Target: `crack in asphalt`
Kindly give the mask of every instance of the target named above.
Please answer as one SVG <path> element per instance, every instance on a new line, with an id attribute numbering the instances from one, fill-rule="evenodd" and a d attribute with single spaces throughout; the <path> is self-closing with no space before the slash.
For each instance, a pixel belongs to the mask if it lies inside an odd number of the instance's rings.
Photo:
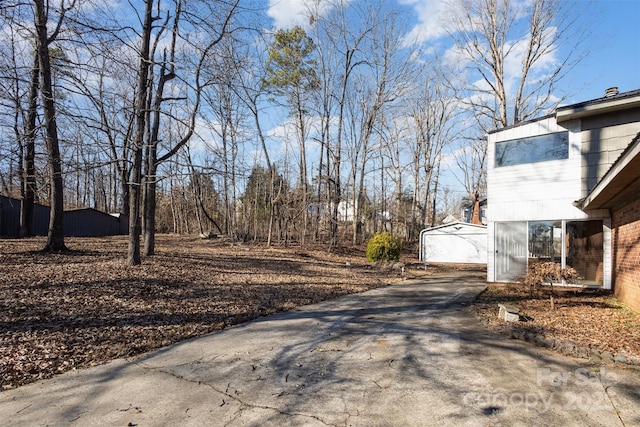
<path id="1" fill-rule="evenodd" d="M 229 422 L 225 423 L 225 427 L 230 425 L 242 416 L 242 412 L 251 409 L 261 409 L 274 411 L 281 415 L 296 417 L 303 417 L 313 419 L 327 426 L 338 427 L 346 427 L 348 421 L 353 415 L 346 410 L 346 402 L 344 402 L 344 396 L 342 397 L 345 407 L 345 413 L 346 418 L 344 424 L 332 424 L 315 415 L 295 412 L 289 412 L 273 406 L 250 403 L 245 401 L 238 396 L 239 390 L 233 388 L 235 395 L 230 392 L 231 383 L 228 383 L 225 391 L 220 390 L 214 385 L 201 381 L 187 378 L 172 371 L 159 367 L 143 366 L 144 369 L 151 370 L 162 373 L 187 382 L 207 387 L 215 392 L 227 397 L 240 405 L 234 417 Z M 179 366 L 183 366 L 195 363 L 200 363 L 197 361 L 184 363 Z M 222 403 L 218 406 L 223 406 L 227 404 L 223 398 Z"/>
<path id="2" fill-rule="evenodd" d="M 621 419 L 620 411 L 616 405 L 613 399 L 614 395 L 616 394 L 612 395 L 608 392 L 611 387 L 610 385 L 605 385 L 602 381 L 602 377 L 598 374 L 599 383 L 602 385 L 605 395 L 609 401 L 618 419 L 623 427 L 626 427 L 626 425 L 622 418 Z"/>

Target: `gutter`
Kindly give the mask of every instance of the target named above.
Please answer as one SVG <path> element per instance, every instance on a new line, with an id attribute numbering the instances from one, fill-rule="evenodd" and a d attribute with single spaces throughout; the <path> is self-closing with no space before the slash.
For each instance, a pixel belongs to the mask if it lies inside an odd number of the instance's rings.
<path id="1" fill-rule="evenodd" d="M 640 108 L 640 95 L 636 95 L 631 97 L 626 97 L 608 100 L 605 97 L 602 102 L 577 104 L 565 107 L 561 107 L 556 110 L 556 121 L 559 123 L 571 120 L 598 114 L 604 114 L 624 110 L 635 108 Z"/>

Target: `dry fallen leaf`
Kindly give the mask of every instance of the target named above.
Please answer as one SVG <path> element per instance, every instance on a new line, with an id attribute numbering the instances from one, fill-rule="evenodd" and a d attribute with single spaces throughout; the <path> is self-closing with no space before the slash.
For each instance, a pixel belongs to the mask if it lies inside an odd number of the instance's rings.
<path id="1" fill-rule="evenodd" d="M 132 268 L 125 265 L 126 237 L 88 238 L 69 238 L 66 243 L 73 253 L 43 255 L 36 251 L 44 246 L 44 239 L 0 240 L 0 391 L 69 370 L 98 364 L 119 357 L 127 357 L 258 317 L 355 292 L 360 292 L 396 281 L 396 272 L 369 268 L 365 263 L 363 250 L 351 250 L 341 254 L 327 254 L 324 248 L 269 249 L 259 246 L 235 246 L 224 242 L 169 235 L 158 235 L 156 256 L 144 259 L 142 266 Z"/>
<path id="2" fill-rule="evenodd" d="M 556 291 L 554 298 L 556 309 L 551 311 L 548 292 L 541 293 L 531 298 L 527 287 L 515 285 L 509 286 L 491 286 L 480 296 L 470 310 L 487 324 L 499 330 L 525 333 L 530 332 L 558 340 L 569 340 L 582 347 L 586 347 L 615 354 L 623 351 L 640 357 L 640 315 L 633 312 L 607 293 L 594 291 L 575 292 L 564 292 Z M 522 315 L 526 316 L 531 321 L 507 323 L 499 320 L 497 316 L 499 302 L 515 303 L 520 307 Z"/>

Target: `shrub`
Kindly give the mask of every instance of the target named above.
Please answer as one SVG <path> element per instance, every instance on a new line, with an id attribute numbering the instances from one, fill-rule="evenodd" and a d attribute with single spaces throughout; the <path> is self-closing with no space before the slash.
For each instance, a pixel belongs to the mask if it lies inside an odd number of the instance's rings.
<path id="1" fill-rule="evenodd" d="M 533 263 L 529 265 L 526 275 L 521 279 L 524 284 L 529 287 L 530 296 L 533 296 L 534 292 L 539 289 L 545 284 L 549 284 L 551 307 L 554 310 L 553 289 L 553 284 L 564 282 L 568 284 L 573 284 L 577 283 L 580 277 L 576 270 L 570 266 L 562 269 L 560 263 L 550 262 L 543 262 L 541 263 Z"/>
<path id="2" fill-rule="evenodd" d="M 396 261 L 400 259 L 401 246 L 396 237 L 390 233 L 384 232 L 386 233 L 377 233 L 368 241 L 366 252 L 366 257 L 368 261 L 373 263 L 379 261 Z"/>

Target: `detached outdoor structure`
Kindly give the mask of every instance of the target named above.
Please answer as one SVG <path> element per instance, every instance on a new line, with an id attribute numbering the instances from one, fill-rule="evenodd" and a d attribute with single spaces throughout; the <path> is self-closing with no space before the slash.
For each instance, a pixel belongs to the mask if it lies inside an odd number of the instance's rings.
<path id="1" fill-rule="evenodd" d="M 460 222 L 454 222 L 423 230 L 420 234 L 419 253 L 420 261 L 424 263 L 452 263 L 487 264 L 487 228 L 486 226 Z"/>
<path id="2" fill-rule="evenodd" d="M 602 98 L 558 108 L 554 114 L 488 133 L 488 230 L 487 273 L 489 282 L 508 282 L 517 280 L 532 263 L 550 261 L 575 268 L 583 279 L 581 285 L 612 289 L 618 297 L 636 311 L 640 309 L 640 89 L 620 94 L 616 88 L 610 88 Z"/>
<path id="3" fill-rule="evenodd" d="M 65 236 L 84 237 L 96 237 L 114 235 L 123 235 L 128 234 L 128 217 L 121 214 L 108 214 L 92 208 L 84 208 L 64 211 L 63 219 Z M 0 237 L 19 237 L 20 231 L 20 218 L 21 200 L 0 196 Z M 34 210 L 32 231 L 35 236 L 46 236 L 48 232 L 50 209 L 47 205 L 34 204 Z"/>

